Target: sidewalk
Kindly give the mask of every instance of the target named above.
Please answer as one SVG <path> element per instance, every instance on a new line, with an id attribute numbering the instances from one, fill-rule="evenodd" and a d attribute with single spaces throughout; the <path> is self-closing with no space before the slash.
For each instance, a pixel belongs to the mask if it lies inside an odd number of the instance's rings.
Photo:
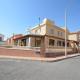
<path id="1" fill-rule="evenodd" d="M 17 59 L 21 59 L 25 60 L 23 59 L 27 60 L 31 60 L 36 61 L 34 60 L 38 61 L 42 61 L 53 62 L 62 60 L 73 57 L 80 56 L 80 53 L 78 53 L 74 54 L 65 56 L 62 56 L 54 58 L 47 58 L 35 57 L 22 57 L 18 56 L 20 57 L 16 56 L 10 56 L 0 55 L 0 58 L 6 58 Z"/>

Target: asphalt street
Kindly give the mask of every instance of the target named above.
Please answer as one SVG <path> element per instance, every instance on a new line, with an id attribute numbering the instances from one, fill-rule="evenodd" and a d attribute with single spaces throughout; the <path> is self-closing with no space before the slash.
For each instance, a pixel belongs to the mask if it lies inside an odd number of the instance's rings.
<path id="1" fill-rule="evenodd" d="M 46 62 L 38 61 L 22 60 L 6 59 L 4 59 L 0 58 L 0 80 L 80 80 L 80 56 L 78 56 L 76 57 L 71 58 L 56 62 Z"/>

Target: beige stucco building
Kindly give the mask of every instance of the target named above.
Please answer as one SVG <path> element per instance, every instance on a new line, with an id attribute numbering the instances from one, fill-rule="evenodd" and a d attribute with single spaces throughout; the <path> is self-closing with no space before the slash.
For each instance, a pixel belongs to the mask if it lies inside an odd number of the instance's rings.
<path id="1" fill-rule="evenodd" d="M 42 22 L 42 23 L 36 26 L 29 31 L 31 33 L 28 34 L 14 39 L 14 45 L 19 46 L 26 46 L 24 47 L 29 48 L 33 49 L 33 48 L 40 52 L 40 50 L 41 48 L 43 52 L 45 49 L 45 52 L 47 56 L 51 55 L 51 57 L 54 53 L 58 54 L 62 53 L 63 54 L 65 50 L 65 28 L 63 28 L 56 26 L 54 22 L 50 20 L 45 18 Z M 73 39 L 74 40 L 70 40 L 70 37 L 72 39 L 70 35 L 70 33 L 68 29 L 66 30 L 67 34 L 67 52 L 69 53 L 74 52 L 78 52 L 78 47 L 77 49 L 78 45 L 78 41 Z"/>

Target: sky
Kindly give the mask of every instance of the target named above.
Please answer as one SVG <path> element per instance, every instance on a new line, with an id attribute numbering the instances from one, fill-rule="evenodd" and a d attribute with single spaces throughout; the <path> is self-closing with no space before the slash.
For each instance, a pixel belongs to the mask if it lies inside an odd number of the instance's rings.
<path id="1" fill-rule="evenodd" d="M 61 27 L 64 26 L 65 21 L 64 17 L 65 13 L 65 10 L 67 10 L 67 28 L 70 30 L 68 31 L 75 32 L 79 30 L 80 30 L 80 0 L 0 0 L 0 33 L 5 35 L 5 38 L 8 38 L 14 34 L 12 33 L 17 34 L 24 34 L 28 33 L 26 32 L 28 28 L 32 28 L 33 27 L 39 23 L 39 19 L 38 19 L 40 16 L 40 21 L 41 23 L 43 19 L 46 18 L 47 18 L 55 22 L 56 25 Z"/>

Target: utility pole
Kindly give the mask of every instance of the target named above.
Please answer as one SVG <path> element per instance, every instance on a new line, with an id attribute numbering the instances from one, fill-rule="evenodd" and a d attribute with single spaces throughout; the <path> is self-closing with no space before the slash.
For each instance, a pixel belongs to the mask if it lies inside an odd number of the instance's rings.
<path id="1" fill-rule="evenodd" d="M 67 13 L 65 9 L 65 57 L 67 57 Z"/>
<path id="2" fill-rule="evenodd" d="M 40 16 L 39 18 L 39 23 L 40 33 L 41 31 L 40 20 Z"/>

